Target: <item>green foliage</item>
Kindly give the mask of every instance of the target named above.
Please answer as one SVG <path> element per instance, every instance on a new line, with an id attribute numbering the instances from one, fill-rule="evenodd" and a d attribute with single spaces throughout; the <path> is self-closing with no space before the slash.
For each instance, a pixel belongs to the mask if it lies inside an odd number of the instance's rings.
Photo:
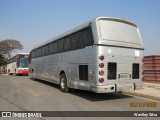
<path id="1" fill-rule="evenodd" d="M 7 59 L 3 56 L 0 55 L 0 66 L 3 66 L 7 64 Z"/>
<path id="2" fill-rule="evenodd" d="M 7 64 L 7 58 L 9 58 L 11 54 L 11 52 L 19 49 L 23 49 L 23 46 L 19 41 L 11 39 L 8 39 L 0 41 L 0 66 L 3 66 Z"/>
<path id="3" fill-rule="evenodd" d="M 10 55 L 12 51 L 20 49 L 23 49 L 23 46 L 19 41 L 11 39 L 8 39 L 0 41 L 0 55 Z"/>

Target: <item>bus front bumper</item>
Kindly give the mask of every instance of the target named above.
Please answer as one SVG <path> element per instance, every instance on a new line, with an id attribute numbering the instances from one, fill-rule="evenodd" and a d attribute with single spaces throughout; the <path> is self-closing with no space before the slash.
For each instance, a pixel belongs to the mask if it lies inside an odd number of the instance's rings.
<path id="1" fill-rule="evenodd" d="M 28 75 L 28 69 L 19 69 L 18 72 L 19 73 L 17 74 Z"/>

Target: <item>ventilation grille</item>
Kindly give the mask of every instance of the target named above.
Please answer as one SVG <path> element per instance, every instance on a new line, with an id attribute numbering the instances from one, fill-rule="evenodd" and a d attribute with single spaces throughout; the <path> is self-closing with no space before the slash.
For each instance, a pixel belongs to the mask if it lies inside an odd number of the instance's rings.
<path id="1" fill-rule="evenodd" d="M 79 78 L 80 80 L 84 80 L 88 81 L 88 65 L 79 65 Z"/>
<path id="2" fill-rule="evenodd" d="M 109 62 L 108 65 L 108 80 L 112 80 L 116 79 L 117 71 L 117 63 L 113 63 Z"/>
<path id="3" fill-rule="evenodd" d="M 139 64 L 138 63 L 134 63 L 133 65 L 132 63 L 132 79 L 139 79 Z"/>

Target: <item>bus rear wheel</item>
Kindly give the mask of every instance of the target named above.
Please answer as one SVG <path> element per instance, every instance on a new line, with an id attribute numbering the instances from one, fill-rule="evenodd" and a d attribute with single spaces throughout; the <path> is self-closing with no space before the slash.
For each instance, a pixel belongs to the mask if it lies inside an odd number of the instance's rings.
<path id="1" fill-rule="evenodd" d="M 11 75 L 10 70 L 9 68 L 8 71 L 8 75 Z"/>
<path id="2" fill-rule="evenodd" d="M 60 78 L 60 89 L 61 91 L 66 93 L 69 92 L 69 89 L 67 85 L 67 79 L 65 74 L 63 73 Z"/>

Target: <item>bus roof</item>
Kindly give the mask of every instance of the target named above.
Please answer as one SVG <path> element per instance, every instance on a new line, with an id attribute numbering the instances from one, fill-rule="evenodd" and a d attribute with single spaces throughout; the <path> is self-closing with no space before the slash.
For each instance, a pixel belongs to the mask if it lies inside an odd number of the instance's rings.
<path id="1" fill-rule="evenodd" d="M 25 55 L 29 55 L 29 53 L 17 53 L 20 54 Z"/>
<path id="2" fill-rule="evenodd" d="M 9 58 L 10 59 L 18 55 L 29 55 L 29 53 L 17 53 L 17 54 Z"/>
<path id="3" fill-rule="evenodd" d="M 49 44 L 49 43 L 57 40 L 70 34 L 78 31 L 89 26 L 91 24 L 98 21 L 99 20 L 103 19 L 113 21 L 121 22 L 131 25 L 135 27 L 137 27 L 137 25 L 136 25 L 132 22 L 128 20 L 121 18 L 107 17 L 97 17 L 97 18 L 90 20 L 86 22 L 85 23 L 78 26 L 69 30 L 69 31 L 63 33 L 47 41 L 42 43 L 37 46 L 35 46 L 32 50 L 36 49 L 42 46 Z"/>

